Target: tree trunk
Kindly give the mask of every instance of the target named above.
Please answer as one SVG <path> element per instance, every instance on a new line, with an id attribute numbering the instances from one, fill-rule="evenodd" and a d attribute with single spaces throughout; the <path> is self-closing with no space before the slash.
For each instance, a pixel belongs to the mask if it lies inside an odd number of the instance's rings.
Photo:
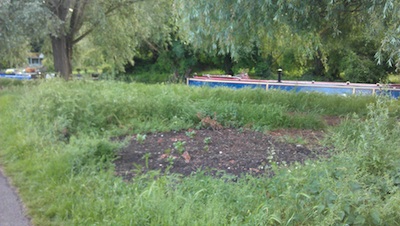
<path id="1" fill-rule="evenodd" d="M 56 37 L 52 36 L 51 39 L 52 43 L 53 55 L 55 71 L 58 73 L 66 80 L 70 79 L 72 72 L 72 42 L 66 37 Z"/>
<path id="2" fill-rule="evenodd" d="M 224 57 L 223 67 L 224 67 L 225 74 L 230 75 L 234 75 L 233 68 L 234 64 L 231 56 L 228 52 Z"/>
<path id="3" fill-rule="evenodd" d="M 325 77 L 325 67 L 323 62 L 322 61 L 322 54 L 320 50 L 318 50 L 316 56 L 314 56 L 313 67 L 313 75 L 319 77 Z"/>

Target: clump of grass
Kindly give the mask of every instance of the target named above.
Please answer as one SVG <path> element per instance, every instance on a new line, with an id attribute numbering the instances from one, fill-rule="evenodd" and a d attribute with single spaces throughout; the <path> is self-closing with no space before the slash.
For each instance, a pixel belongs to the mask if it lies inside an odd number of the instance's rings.
<path id="1" fill-rule="evenodd" d="M 151 157 L 151 153 L 145 153 L 142 158 L 143 159 L 145 160 L 145 164 L 146 168 L 149 168 L 149 158 Z"/>

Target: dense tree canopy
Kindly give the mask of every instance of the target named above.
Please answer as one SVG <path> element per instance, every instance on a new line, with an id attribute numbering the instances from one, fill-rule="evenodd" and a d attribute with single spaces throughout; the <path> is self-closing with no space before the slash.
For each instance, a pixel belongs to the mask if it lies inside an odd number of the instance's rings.
<path id="1" fill-rule="evenodd" d="M 36 28 L 40 27 L 45 21 L 45 17 L 39 16 L 36 20 L 32 20 L 36 15 L 40 15 L 40 7 L 36 1 L 21 1 L 1 0 L 0 5 L 0 64 L 17 64 L 26 59 L 26 54 L 29 48 L 29 44 L 32 36 L 36 36 Z"/>
<path id="2" fill-rule="evenodd" d="M 7 18 L 7 15 L 14 15 L 13 8 L 18 8 L 23 16 L 18 20 L 6 21 L 12 24 L 1 26 L 6 28 L 5 31 L 13 31 L 12 35 L 4 32 L 4 36 L 13 41 L 0 40 L 2 46 L 8 42 L 7 51 L 11 50 L 17 46 L 23 44 L 29 38 L 46 35 L 50 41 L 54 62 L 54 68 L 66 78 L 70 76 L 72 72 L 72 60 L 77 43 L 84 39 L 90 39 L 90 44 L 96 46 L 95 53 L 105 56 L 104 60 L 110 62 L 117 67 L 122 68 L 122 65 L 132 60 L 136 50 L 139 41 L 147 38 L 151 35 L 156 33 L 162 35 L 164 30 L 168 29 L 164 20 L 166 20 L 164 10 L 171 7 L 171 1 L 165 0 L 56 0 L 21 0 L 19 1 L 9 1 L 3 4 L 7 6 L 2 13 L 1 19 Z M 34 28 L 37 32 L 29 33 L 25 31 L 24 27 Z"/>
<path id="3" fill-rule="evenodd" d="M 282 48 L 286 48 L 292 44 L 295 37 L 298 51 L 296 55 L 303 58 L 316 58 L 324 65 L 327 61 L 327 54 L 338 47 L 339 42 L 341 46 L 344 50 L 348 40 L 356 36 L 363 37 L 366 42 L 370 40 L 381 42 L 382 46 L 376 46 L 377 58 L 380 63 L 386 61 L 390 64 L 399 61 L 400 25 L 399 21 L 400 9 L 400 1 L 392 0 L 381 1 L 371 0 L 358 0 L 354 1 L 342 0 L 292 0 L 288 1 L 276 0 L 235 1 L 227 0 L 175 0 L 181 14 L 180 26 L 184 33 L 184 37 L 196 47 L 223 53 L 229 53 L 236 57 L 242 52 L 251 52 L 255 43 L 262 48 L 274 48 L 265 46 L 266 43 L 272 43 Z"/>
<path id="4" fill-rule="evenodd" d="M 296 74 L 310 69 L 313 74 L 328 76 L 334 79 L 340 76 L 353 76 L 354 80 L 375 82 L 381 78 L 364 78 L 372 70 L 383 71 L 370 62 L 400 67 L 400 0 L 353 0 L 256 0 L 252 1 L 236 0 L 116 0 L 2 0 L 0 4 L 0 54 L 8 57 L 0 62 L 13 63 L 24 56 L 30 45 L 38 40 L 48 46 L 53 56 L 55 70 L 67 78 L 71 75 L 73 66 L 89 65 L 94 66 L 103 63 L 108 63 L 118 70 L 123 70 L 124 66 L 133 63 L 134 56 L 139 52 L 139 46 L 148 50 L 140 53 L 151 52 L 165 62 L 171 64 L 174 71 L 191 71 L 181 68 L 195 63 L 198 59 L 192 57 L 200 52 L 206 52 L 211 56 L 220 56 L 220 60 L 226 67 L 226 71 L 231 71 L 233 66 L 232 59 L 254 68 L 261 74 L 268 74 L 272 66 L 282 66 L 287 70 L 297 70 Z"/>
<path id="5" fill-rule="evenodd" d="M 67 57 L 71 63 L 73 46 L 86 37 L 90 40 L 91 45 L 95 46 L 95 52 L 99 55 L 105 56 L 104 61 L 109 62 L 115 66 L 121 68 L 126 63 L 132 61 L 134 55 L 140 40 L 145 40 L 151 35 L 155 34 L 162 35 L 164 31 L 168 29 L 164 20 L 168 20 L 164 16 L 163 10 L 170 8 L 170 1 L 154 0 L 143 1 L 137 0 L 95 0 L 97 1 L 81 0 L 69 1 L 63 0 L 55 1 L 56 4 L 50 2 L 46 6 L 53 12 L 57 12 L 57 18 L 62 21 L 65 26 L 59 28 L 50 35 L 52 42 L 53 50 L 53 54 L 63 54 L 62 51 L 54 51 L 58 48 L 67 49 L 66 56 L 58 56 L 54 55 L 56 70 L 60 71 L 64 74 L 70 74 L 71 65 L 63 65 L 63 57 Z M 70 5 L 58 5 L 59 1 Z M 61 13 L 68 9 L 65 15 Z M 57 62 L 56 59 L 61 59 L 61 62 Z M 66 70 L 62 69 L 67 66 Z"/>

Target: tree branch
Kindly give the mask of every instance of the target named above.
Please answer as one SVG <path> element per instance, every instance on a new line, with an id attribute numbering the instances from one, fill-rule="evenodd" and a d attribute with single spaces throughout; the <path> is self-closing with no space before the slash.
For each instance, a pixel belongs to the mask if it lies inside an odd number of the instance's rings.
<path id="1" fill-rule="evenodd" d="M 84 22 L 84 14 L 86 7 L 88 4 L 90 0 L 83 0 L 79 1 L 75 1 L 75 3 L 73 7 L 72 16 L 71 14 L 70 30 L 72 37 L 73 37 L 76 32 L 81 28 Z"/>
<path id="2" fill-rule="evenodd" d="M 144 0 L 127 0 L 129 1 L 122 2 L 122 3 L 110 6 L 110 8 L 106 10 L 105 14 L 106 16 L 110 16 L 112 12 L 124 6 L 126 6 L 139 2 L 146 1 Z M 98 21 L 94 23 L 91 28 L 90 28 L 85 32 L 75 39 L 73 40 L 73 44 L 75 44 L 82 40 L 84 38 L 95 30 L 96 26 L 100 24 L 100 21 Z"/>
<path id="3" fill-rule="evenodd" d="M 159 49 L 149 41 L 147 39 L 143 39 L 143 40 L 149 47 L 151 49 L 158 53 L 160 53 Z"/>

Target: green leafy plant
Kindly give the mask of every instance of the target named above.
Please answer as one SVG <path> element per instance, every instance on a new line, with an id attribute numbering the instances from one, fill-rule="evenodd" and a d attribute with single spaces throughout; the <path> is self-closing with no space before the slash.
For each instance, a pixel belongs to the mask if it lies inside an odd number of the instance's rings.
<path id="1" fill-rule="evenodd" d="M 211 137 L 206 137 L 205 139 L 204 137 L 203 143 L 206 145 L 203 147 L 204 151 L 208 152 L 209 150 L 209 144 L 211 144 L 212 140 L 211 141 Z"/>
<path id="2" fill-rule="evenodd" d="M 196 136 L 196 131 L 194 130 L 190 130 L 192 131 L 187 131 L 185 132 L 186 136 L 188 136 L 190 138 L 194 138 L 195 134 Z"/>
<path id="3" fill-rule="evenodd" d="M 184 147 L 186 143 L 185 141 L 177 141 L 173 143 L 173 145 L 175 149 L 176 150 L 177 150 L 179 154 L 183 154 L 183 153 L 185 149 L 185 147 Z"/>
<path id="4" fill-rule="evenodd" d="M 145 141 L 146 137 L 146 134 L 137 134 L 136 137 L 136 141 L 141 144 Z"/>
<path id="5" fill-rule="evenodd" d="M 344 152 L 348 152 L 354 154 L 357 159 L 356 163 L 361 172 L 374 175 L 382 175 L 393 170 L 398 166 L 400 155 L 398 151 L 399 141 L 396 136 L 392 135 L 400 133 L 399 123 L 394 118 L 390 116 L 389 111 L 390 101 L 384 98 L 380 99 L 374 104 L 369 105 L 366 118 L 361 118 L 357 115 L 353 115 L 347 122 L 337 128 L 332 139 L 337 151 Z"/>
<path id="6" fill-rule="evenodd" d="M 174 163 L 175 157 L 173 156 L 168 156 L 167 159 L 168 164 L 168 168 L 172 168 Z"/>
<path id="7" fill-rule="evenodd" d="M 386 99 L 379 99 L 376 104 L 369 106 L 369 112 L 367 118 L 364 122 L 360 132 L 360 136 L 357 142 L 358 143 L 357 148 L 359 160 L 358 163 L 361 170 L 365 170 L 367 174 L 382 176 L 386 173 L 395 170 L 399 168 L 399 162 L 400 154 L 398 150 L 400 143 L 397 138 L 393 137 L 394 134 L 400 134 L 400 126 L 395 120 L 390 118 L 389 114 L 388 103 Z"/>
<path id="8" fill-rule="evenodd" d="M 203 143 L 207 145 L 211 144 L 212 140 L 211 137 L 206 137 L 205 139 L 204 137 Z"/>

